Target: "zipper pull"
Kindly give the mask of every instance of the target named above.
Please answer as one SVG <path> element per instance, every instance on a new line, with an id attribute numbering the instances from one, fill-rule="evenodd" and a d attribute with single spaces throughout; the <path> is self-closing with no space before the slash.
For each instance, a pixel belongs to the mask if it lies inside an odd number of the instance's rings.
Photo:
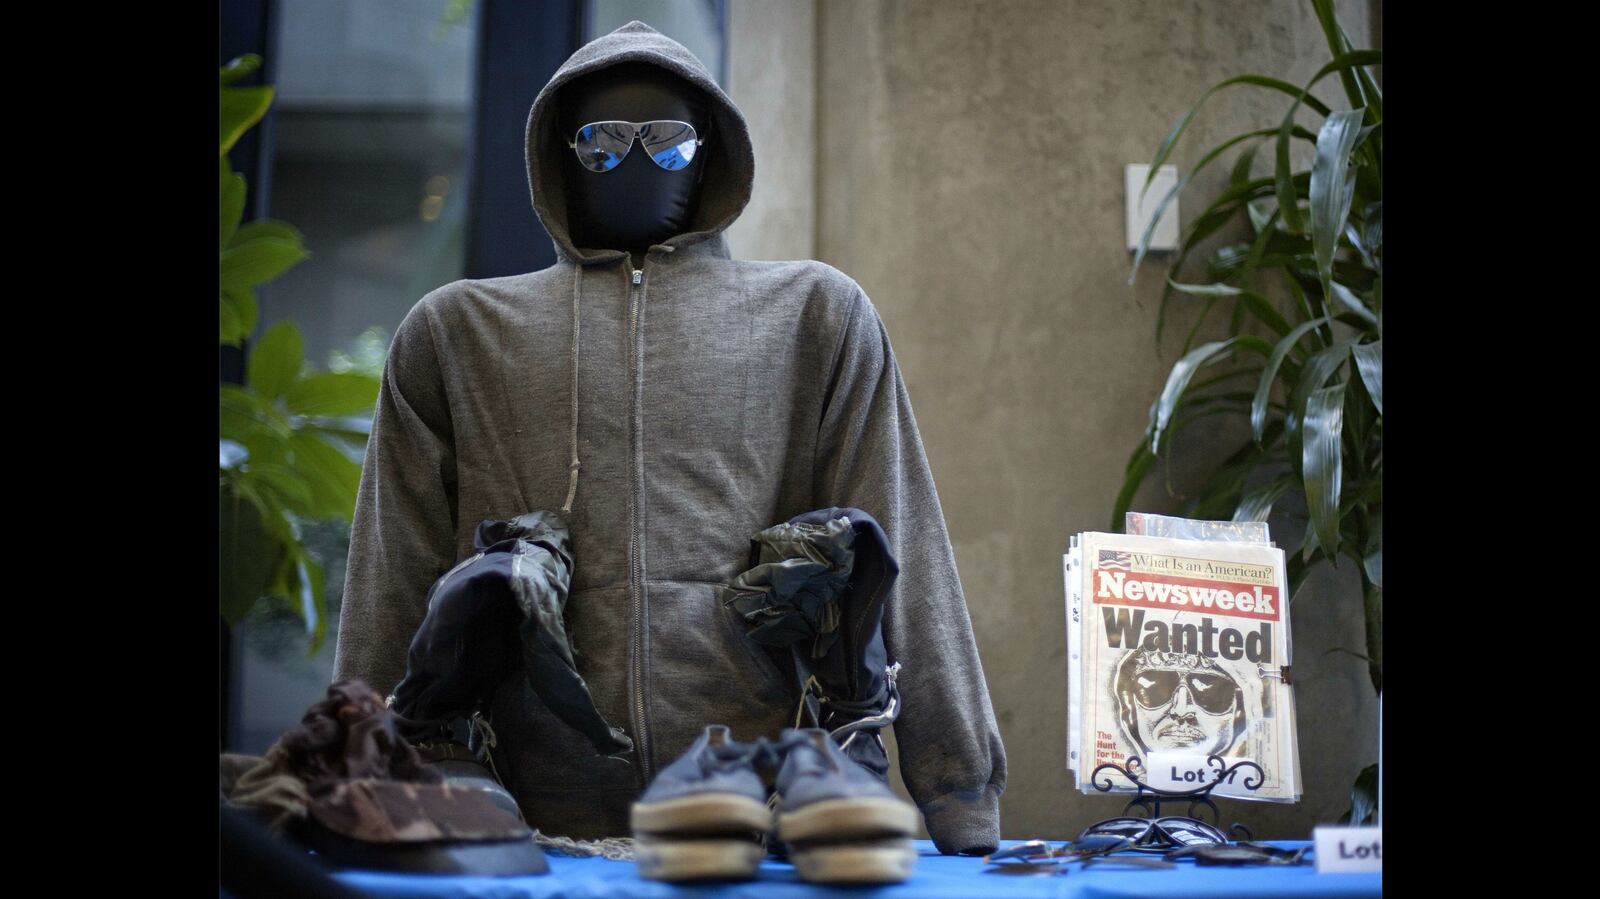
<path id="1" fill-rule="evenodd" d="M 639 268 L 632 271 L 632 282 L 634 285 L 638 285 L 642 283 L 643 272 Z"/>

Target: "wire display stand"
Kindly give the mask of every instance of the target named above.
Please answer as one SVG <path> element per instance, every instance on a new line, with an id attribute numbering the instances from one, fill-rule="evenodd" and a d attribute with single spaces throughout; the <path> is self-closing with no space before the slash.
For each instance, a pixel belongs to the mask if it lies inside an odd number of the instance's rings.
<path id="1" fill-rule="evenodd" d="M 1141 758 L 1136 755 L 1128 757 L 1126 764 L 1104 763 L 1094 769 L 1089 780 L 1097 791 L 1109 793 L 1116 787 L 1109 772 L 1119 773 L 1135 786 L 1137 792 L 1124 807 L 1123 814 L 1131 816 L 1136 808 L 1144 813 L 1136 817 L 1162 818 L 1162 805 L 1170 803 L 1187 803 L 1186 815 L 1194 819 L 1196 810 L 1202 807 L 1209 809 L 1213 817 L 1213 823 L 1220 826 L 1220 812 L 1211 797 L 1211 792 L 1243 769 L 1253 769 L 1253 773 L 1245 771 L 1241 786 L 1250 792 L 1259 789 L 1265 780 L 1265 771 L 1253 761 L 1239 760 L 1231 764 L 1215 754 L 1208 757 L 1207 766 L 1217 774 L 1207 783 L 1190 790 L 1174 791 L 1155 787 L 1146 782 L 1148 773 Z M 1243 824 L 1234 823 L 1229 831 L 1242 831 L 1246 840 L 1253 839 L 1252 831 Z M 1102 772 L 1107 772 L 1102 780 Z"/>

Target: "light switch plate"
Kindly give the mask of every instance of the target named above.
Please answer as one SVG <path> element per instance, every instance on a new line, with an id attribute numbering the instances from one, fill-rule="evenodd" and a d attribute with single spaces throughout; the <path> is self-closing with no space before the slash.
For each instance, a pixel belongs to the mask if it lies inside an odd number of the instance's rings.
<path id="1" fill-rule="evenodd" d="M 1176 165 L 1162 165 L 1144 195 L 1143 202 L 1139 202 L 1139 194 L 1150 169 L 1149 164 L 1126 164 L 1125 169 L 1126 195 L 1127 249 L 1134 252 L 1159 203 L 1178 182 L 1178 171 Z M 1153 252 L 1177 250 L 1179 242 L 1179 198 L 1175 196 L 1164 212 L 1151 238 L 1148 251 Z"/>

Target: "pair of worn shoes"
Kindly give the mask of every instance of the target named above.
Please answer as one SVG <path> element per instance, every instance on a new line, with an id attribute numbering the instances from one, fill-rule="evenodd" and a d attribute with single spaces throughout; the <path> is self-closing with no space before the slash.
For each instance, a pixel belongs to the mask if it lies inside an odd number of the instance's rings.
<path id="1" fill-rule="evenodd" d="M 711 725 L 683 756 L 663 769 L 633 807 L 631 817 L 640 874 L 645 878 L 672 881 L 749 878 L 768 852 L 764 840 L 774 838 L 785 847 L 801 878 L 817 883 L 887 883 L 907 880 L 917 857 L 910 840 L 917 827 L 917 810 L 894 794 L 885 781 L 846 755 L 823 729 L 786 730 L 778 740 L 735 741 L 726 726 Z M 777 765 L 775 808 L 768 801 L 761 768 Z"/>

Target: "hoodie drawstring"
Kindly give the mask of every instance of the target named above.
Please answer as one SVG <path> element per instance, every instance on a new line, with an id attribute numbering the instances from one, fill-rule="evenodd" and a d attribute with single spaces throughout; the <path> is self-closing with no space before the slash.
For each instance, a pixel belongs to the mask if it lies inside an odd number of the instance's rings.
<path id="1" fill-rule="evenodd" d="M 584 269 L 583 264 L 577 264 L 575 268 L 572 314 L 572 345 L 570 397 L 571 401 L 570 416 L 571 429 L 570 436 L 571 453 L 569 491 L 561 511 L 564 516 L 570 516 L 575 496 L 581 463 L 578 454 L 578 384 L 580 309 L 581 287 Z"/>
<path id="2" fill-rule="evenodd" d="M 570 516 L 575 497 L 581 464 L 578 453 L 578 418 L 579 410 L 578 387 L 578 375 L 580 344 L 580 304 L 585 267 L 580 261 L 574 264 L 574 286 L 572 308 L 572 351 L 571 355 L 570 416 L 571 427 L 570 436 L 571 458 L 569 466 L 569 491 L 560 512 L 565 516 Z M 653 247 L 667 254 L 677 251 L 677 246 L 664 244 Z M 631 268 L 631 258 L 624 256 L 625 264 Z"/>

